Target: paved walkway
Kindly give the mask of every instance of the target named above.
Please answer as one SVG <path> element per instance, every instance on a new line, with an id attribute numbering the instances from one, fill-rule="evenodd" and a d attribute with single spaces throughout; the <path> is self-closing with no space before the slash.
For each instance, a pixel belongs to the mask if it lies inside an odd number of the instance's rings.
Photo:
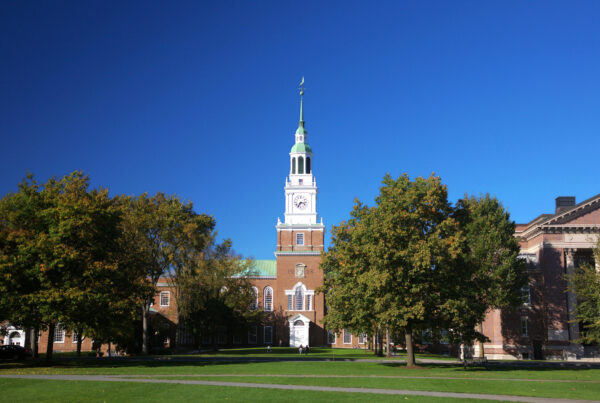
<path id="1" fill-rule="evenodd" d="M 299 390 L 351 393 L 366 393 L 392 395 L 401 395 L 424 396 L 447 398 L 480 399 L 484 399 L 496 401 L 506 401 L 536 403 L 589 403 L 589 400 L 556 399 L 550 398 L 527 397 L 506 395 L 496 395 L 465 393 L 441 392 L 364 388 L 353 388 L 297 385 L 263 384 L 236 382 L 205 381 L 191 380 L 149 379 L 144 379 L 128 378 L 117 376 L 93 375 L 0 375 L 0 378 L 47 380 L 74 381 L 130 382 L 151 383 L 180 384 L 191 384 L 212 386 L 241 387 L 268 389 Z"/>
<path id="2" fill-rule="evenodd" d="M 463 377 L 427 376 L 391 375 L 341 375 L 321 374 L 317 375 L 307 374 L 142 374 L 138 375 L 113 375 L 119 377 L 125 377 L 129 376 L 133 377 L 156 378 L 183 377 L 250 377 L 267 377 L 290 378 L 368 378 L 391 379 L 417 379 L 440 380 L 463 380 L 486 381 L 532 382 L 561 383 L 586 383 L 595 384 L 600 383 L 600 380 L 596 381 L 592 380 L 542 379 L 506 378 Z"/>

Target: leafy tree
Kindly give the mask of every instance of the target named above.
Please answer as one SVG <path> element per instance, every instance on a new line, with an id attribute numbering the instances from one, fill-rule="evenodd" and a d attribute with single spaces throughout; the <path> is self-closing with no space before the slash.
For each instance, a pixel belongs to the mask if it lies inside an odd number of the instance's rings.
<path id="1" fill-rule="evenodd" d="M 191 332 L 195 337 L 196 343 L 200 344 L 200 335 L 211 335 L 213 342 L 213 348 L 216 349 L 216 337 L 220 329 L 227 327 L 231 331 L 238 334 L 259 321 L 262 314 L 255 308 L 251 308 L 257 297 L 253 290 L 248 276 L 252 274 L 252 260 L 244 259 L 234 253 L 231 247 L 231 240 L 226 240 L 220 244 L 215 244 L 214 237 L 207 247 L 185 266 L 176 272 L 171 272 L 171 280 L 177 291 L 177 301 L 179 310 L 180 320 L 185 324 L 186 330 Z"/>
<path id="2" fill-rule="evenodd" d="M 89 190 L 89 178 L 77 171 L 60 179 L 52 178 L 42 186 L 38 185 L 31 176 L 19 186 L 19 192 L 7 195 L 0 204 L 2 216 L 0 271 L 1 275 L 0 289 L 8 291 L 0 297 L 2 307 L 11 311 L 9 320 L 16 325 L 50 330 L 46 359 L 52 359 L 54 332 L 57 323 L 82 331 L 93 331 L 112 321 L 116 315 L 128 315 L 146 286 L 143 272 L 122 263 L 123 249 L 121 243 L 121 214 L 113 199 L 109 198 L 107 189 Z"/>
<path id="3" fill-rule="evenodd" d="M 455 215 L 460 224 L 466 238 L 465 247 L 457 268 L 445 281 L 451 286 L 446 288 L 446 301 L 450 301 L 445 312 L 449 313 L 446 319 L 454 339 L 469 343 L 475 339 L 479 340 L 479 348 L 480 358 L 484 357 L 482 321 L 488 309 L 497 309 L 518 306 L 522 304 L 521 288 L 527 284 L 528 277 L 525 262 L 518 258 L 519 250 L 518 240 L 514 237 L 515 225 L 498 199 L 487 194 L 481 197 L 467 196 L 458 202 Z"/>
<path id="4" fill-rule="evenodd" d="M 210 240 L 211 234 L 215 224 L 214 219 L 206 214 L 199 214 L 194 211 L 192 202 L 184 203 L 175 196 L 170 196 L 159 192 L 154 196 L 150 197 L 144 194 L 136 198 L 128 198 L 123 204 L 125 222 L 124 229 L 126 236 L 135 248 L 131 259 L 146 266 L 145 276 L 150 286 L 142 304 L 142 349 L 144 353 L 149 354 L 149 310 L 156 291 L 156 285 L 161 276 L 167 276 L 170 271 L 184 267 L 189 259 L 204 248 Z"/>
<path id="5" fill-rule="evenodd" d="M 463 247 L 463 238 L 457 222 L 451 215 L 452 209 L 447 200 L 447 191 L 439 177 L 419 178 L 412 182 L 406 174 L 395 180 L 385 175 L 375 207 L 369 208 L 356 203 L 349 223 L 333 230 L 335 237 L 324 259 L 325 280 L 322 290 L 325 294 L 329 309 L 324 323 L 359 328 L 366 325 L 364 318 L 370 315 L 377 323 L 402 331 L 405 335 L 409 366 L 415 366 L 413 342 L 413 332 L 430 324 L 433 318 L 438 317 L 442 284 L 437 280 L 444 275 L 440 272 L 451 270 Z M 349 291 L 355 286 L 357 291 Z"/>
<path id="6" fill-rule="evenodd" d="M 575 320 L 583 324 L 580 334 L 580 342 L 587 343 L 600 343 L 600 272 L 598 268 L 600 264 L 600 236 L 597 245 L 594 251 L 594 256 L 595 262 L 588 262 L 575 268 L 570 277 L 568 290 L 577 294 L 577 304 L 575 310 Z"/>

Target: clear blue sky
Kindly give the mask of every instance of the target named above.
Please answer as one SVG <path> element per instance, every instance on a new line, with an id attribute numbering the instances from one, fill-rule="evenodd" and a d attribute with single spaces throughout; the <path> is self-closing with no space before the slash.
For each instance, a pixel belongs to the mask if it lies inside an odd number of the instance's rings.
<path id="1" fill-rule="evenodd" d="M 220 236 L 232 238 L 237 252 L 257 258 L 273 258 L 276 219 L 284 214 L 284 180 L 298 119 L 298 81 L 306 76 L 305 114 L 319 192 L 318 209 L 328 228 L 347 217 L 355 197 L 372 204 L 384 174 L 426 176 L 435 171 L 448 186 L 451 202 L 466 194 L 492 193 L 502 200 L 516 222 L 527 222 L 539 214 L 553 212 L 556 195 L 575 195 L 579 201 L 599 193 L 600 99 L 600 2 L 596 1 L 237 1 L 126 1 L 5 1 L 0 3 L 0 195 L 12 191 L 29 170 L 41 181 L 79 169 L 90 175 L 93 186 L 108 187 L 113 194 L 165 191 L 194 202 L 196 210 L 214 215 Z"/>

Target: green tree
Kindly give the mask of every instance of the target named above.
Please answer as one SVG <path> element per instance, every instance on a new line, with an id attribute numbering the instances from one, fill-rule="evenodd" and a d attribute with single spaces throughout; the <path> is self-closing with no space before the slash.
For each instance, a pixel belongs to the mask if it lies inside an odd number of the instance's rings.
<path id="1" fill-rule="evenodd" d="M 0 267 L 1 278 L 0 289 L 8 291 L 0 297 L 3 308 L 10 308 L 11 315 L 8 319 L 14 324 L 50 330 L 46 359 L 52 360 L 54 330 L 58 323 L 80 331 L 91 331 L 112 322 L 113 317 L 129 313 L 146 286 L 143 272 L 122 263 L 123 249 L 121 243 L 121 213 L 113 199 L 109 198 L 107 189 L 89 190 L 89 178 L 77 171 L 60 179 L 52 178 L 42 186 L 38 185 L 30 175 L 19 187 L 19 192 L 7 195 L 0 204 L 2 220 L 2 251 Z"/>
<path id="2" fill-rule="evenodd" d="M 325 322 L 341 326 L 365 327 L 364 317 L 369 315 L 378 323 L 403 332 L 405 336 L 408 357 L 407 366 L 414 366 L 413 332 L 430 325 L 433 319 L 440 316 L 440 288 L 444 286 L 438 280 L 445 275 L 441 272 L 451 270 L 463 247 L 464 240 L 457 222 L 451 215 L 452 209 L 447 200 L 447 191 L 439 177 L 419 178 L 412 182 L 406 174 L 395 180 L 385 175 L 375 207 L 367 208 L 357 202 L 351 216 L 350 224 L 333 229 L 335 237 L 324 258 L 325 279 L 323 288 L 328 306 Z M 358 288 L 357 292 L 347 292 L 354 286 Z M 361 303 L 359 298 L 364 298 L 367 302 Z"/>
<path id="3" fill-rule="evenodd" d="M 527 284 L 528 278 L 525 262 L 518 257 L 520 249 L 517 238 L 514 237 L 515 225 L 498 199 L 487 194 L 481 197 L 467 196 L 458 201 L 455 216 L 460 224 L 466 239 L 465 247 L 456 269 L 446 281 L 453 286 L 446 289 L 449 294 L 445 299 L 450 302 L 446 308 L 448 326 L 454 334 L 454 341 L 470 342 L 477 339 L 480 343 L 479 354 L 482 359 L 484 355 L 484 339 L 482 324 L 486 312 L 490 310 L 518 306 L 522 304 L 521 288 Z"/>
<path id="4" fill-rule="evenodd" d="M 583 324 L 579 342 L 588 343 L 600 343 L 600 271 L 597 270 L 600 265 L 600 237 L 598 237 L 598 243 L 594 251 L 594 256 L 595 262 L 588 262 L 575 268 L 570 278 L 568 290 L 577 294 L 577 304 L 575 310 L 575 320 Z"/>
<path id="5" fill-rule="evenodd" d="M 147 281 L 150 287 L 142 302 L 142 349 L 145 354 L 149 354 L 149 310 L 156 291 L 156 285 L 161 276 L 167 276 L 171 270 L 178 270 L 186 265 L 193 256 L 203 250 L 210 241 L 215 222 L 211 216 L 195 213 L 192 202 L 184 203 L 175 196 L 170 196 L 159 192 L 154 196 L 150 197 L 144 194 L 136 198 L 130 198 L 127 203 L 123 203 L 124 216 L 125 220 L 124 229 L 126 236 L 136 248 L 132 260 L 145 264 Z"/>
<path id="6" fill-rule="evenodd" d="M 219 331 L 226 327 L 231 332 L 238 334 L 259 321 L 262 315 L 255 303 L 257 298 L 249 278 L 252 274 L 252 260 L 242 258 L 233 252 L 231 241 L 226 240 L 219 244 L 214 243 L 214 237 L 207 247 L 179 271 L 171 273 L 171 280 L 177 291 L 177 300 L 180 318 L 185 325 L 186 330 L 193 334 L 199 346 L 201 335 L 208 335 L 212 337 L 213 347 L 216 351 L 216 342 Z"/>

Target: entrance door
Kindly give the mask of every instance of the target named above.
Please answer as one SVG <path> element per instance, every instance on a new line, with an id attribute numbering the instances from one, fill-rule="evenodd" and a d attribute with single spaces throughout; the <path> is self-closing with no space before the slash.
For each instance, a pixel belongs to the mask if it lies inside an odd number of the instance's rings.
<path id="1" fill-rule="evenodd" d="M 296 320 L 293 324 L 293 328 L 291 334 L 290 346 L 295 347 L 299 347 L 300 345 L 305 346 L 308 344 L 308 326 L 301 320 Z"/>
<path id="2" fill-rule="evenodd" d="M 534 340 L 533 342 L 534 358 L 536 360 L 542 360 L 543 358 L 543 350 L 542 341 L 538 340 Z"/>

